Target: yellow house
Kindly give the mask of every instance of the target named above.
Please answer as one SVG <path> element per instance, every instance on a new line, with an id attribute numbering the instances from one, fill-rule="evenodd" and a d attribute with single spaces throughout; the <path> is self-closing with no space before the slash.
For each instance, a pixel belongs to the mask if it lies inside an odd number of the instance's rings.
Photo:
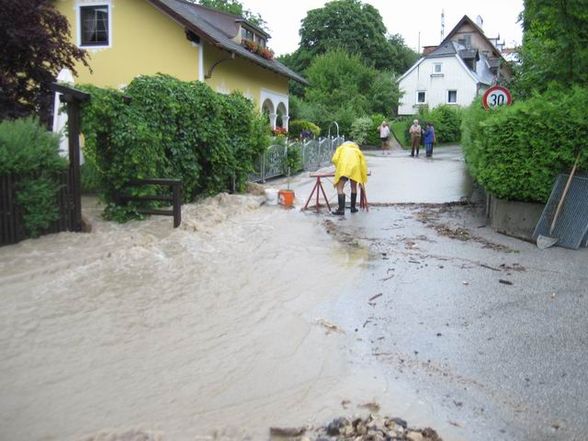
<path id="1" fill-rule="evenodd" d="M 273 53 L 266 47 L 269 34 L 238 16 L 207 8 L 184 0 L 54 0 L 57 8 L 70 21 L 73 42 L 88 52 L 91 71 L 82 65 L 77 66 L 76 83 L 88 83 L 103 87 L 121 87 L 126 85 L 136 76 L 164 73 L 186 81 L 200 80 L 220 93 L 241 92 L 269 114 L 272 127 L 276 127 L 277 115 L 281 117 L 283 127 L 287 129 L 289 116 L 288 83 L 290 79 L 307 84 L 305 79 L 273 58 Z"/>

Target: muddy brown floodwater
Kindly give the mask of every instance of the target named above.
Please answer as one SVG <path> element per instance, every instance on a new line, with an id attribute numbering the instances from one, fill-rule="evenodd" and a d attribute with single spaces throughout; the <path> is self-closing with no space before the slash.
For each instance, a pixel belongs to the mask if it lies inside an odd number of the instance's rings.
<path id="1" fill-rule="evenodd" d="M 0 282 L 3 303 L 0 313 L 0 423 L 3 439 L 14 441 L 49 440 L 123 439 L 137 433 L 164 440 L 194 440 L 217 431 L 266 438 L 269 425 L 323 422 L 344 404 L 358 405 L 368 400 L 381 385 L 354 372 L 340 349 L 346 337 L 329 316 L 329 302 L 356 278 L 366 259 L 366 251 L 333 241 L 319 217 L 262 204 L 262 197 L 220 195 L 198 204 L 184 206 L 182 227 L 173 230 L 170 218 L 157 218 L 120 225 L 101 221 L 96 210 L 87 213 L 94 221 L 92 234 L 61 233 L 0 248 Z"/>

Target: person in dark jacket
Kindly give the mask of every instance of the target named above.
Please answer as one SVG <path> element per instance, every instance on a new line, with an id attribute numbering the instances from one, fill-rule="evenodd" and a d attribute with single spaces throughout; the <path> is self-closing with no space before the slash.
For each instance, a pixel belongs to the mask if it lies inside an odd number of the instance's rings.
<path id="1" fill-rule="evenodd" d="M 433 146 L 436 142 L 435 132 L 434 128 L 430 122 L 427 122 L 424 134 L 424 142 L 426 154 L 426 157 L 432 157 L 433 150 Z"/>

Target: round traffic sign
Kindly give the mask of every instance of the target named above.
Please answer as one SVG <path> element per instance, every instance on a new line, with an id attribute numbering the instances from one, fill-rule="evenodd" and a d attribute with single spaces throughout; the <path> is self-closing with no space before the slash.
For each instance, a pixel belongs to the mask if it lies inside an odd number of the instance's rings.
<path id="1" fill-rule="evenodd" d="M 500 86 L 493 86 L 486 90 L 482 98 L 482 102 L 483 106 L 487 109 L 494 108 L 505 105 L 511 105 L 512 99 L 510 92 L 507 88 Z"/>

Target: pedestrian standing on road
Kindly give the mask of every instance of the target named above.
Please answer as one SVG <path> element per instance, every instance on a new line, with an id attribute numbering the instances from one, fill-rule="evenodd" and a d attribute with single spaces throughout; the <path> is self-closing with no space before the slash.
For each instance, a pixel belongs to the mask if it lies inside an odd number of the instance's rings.
<path id="1" fill-rule="evenodd" d="M 426 154 L 426 157 L 432 157 L 433 150 L 433 146 L 436 142 L 435 130 L 433 126 L 430 122 L 426 122 L 426 128 L 424 134 L 424 142 Z"/>
<path id="2" fill-rule="evenodd" d="M 344 215 L 345 211 L 345 202 L 346 196 L 344 192 L 345 182 L 350 181 L 351 193 L 351 213 L 355 213 L 359 210 L 356 208 L 357 196 L 357 184 L 364 185 L 367 181 L 367 164 L 364 156 L 356 142 L 346 141 L 337 148 L 331 160 L 335 166 L 335 172 L 334 185 L 337 190 L 338 198 L 338 209 L 331 213 L 335 215 Z"/>
<path id="3" fill-rule="evenodd" d="M 418 119 L 415 119 L 409 130 L 409 132 L 411 139 L 411 157 L 415 157 L 415 152 L 416 150 L 416 155 L 418 158 L 420 147 L 422 131 L 422 128 L 419 123 Z"/>
<path id="4" fill-rule="evenodd" d="M 381 142 L 381 146 L 382 150 L 386 150 L 388 147 L 388 143 L 390 135 L 390 129 L 388 123 L 384 120 L 381 125 L 378 127 L 380 135 Z"/>

